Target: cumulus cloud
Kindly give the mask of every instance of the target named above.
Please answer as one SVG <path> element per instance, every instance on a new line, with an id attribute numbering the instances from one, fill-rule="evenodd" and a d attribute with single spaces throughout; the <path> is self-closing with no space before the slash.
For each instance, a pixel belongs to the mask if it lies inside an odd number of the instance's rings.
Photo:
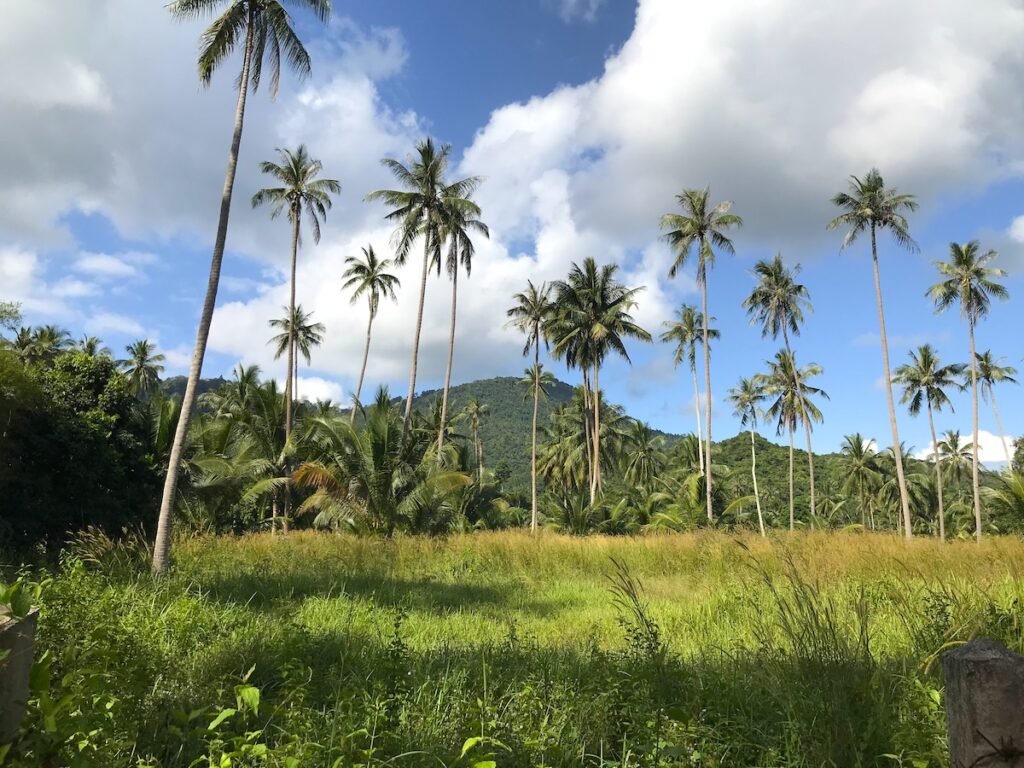
<path id="1" fill-rule="evenodd" d="M 997 466 L 1006 466 L 1006 454 L 1000 436 L 986 430 L 980 429 L 978 442 L 979 450 L 979 460 L 986 465 Z M 915 458 L 922 460 L 930 459 L 936 449 L 934 443 L 929 443 L 930 447 L 921 450 L 914 454 Z M 970 444 L 972 440 L 972 430 L 968 428 L 960 432 L 965 444 Z M 1014 436 L 1006 436 L 1007 444 L 1012 457 Z"/>
<path id="2" fill-rule="evenodd" d="M 100 312 L 93 315 L 86 320 L 84 326 L 87 333 L 95 335 L 112 332 L 125 335 L 142 337 L 147 335 L 142 325 L 133 318 L 121 314 L 110 312 Z"/>

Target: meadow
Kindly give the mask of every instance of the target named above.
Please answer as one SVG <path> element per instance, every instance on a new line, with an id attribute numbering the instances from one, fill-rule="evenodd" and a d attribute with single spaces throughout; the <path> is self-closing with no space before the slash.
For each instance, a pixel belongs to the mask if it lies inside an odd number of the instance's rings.
<path id="1" fill-rule="evenodd" d="M 946 765 L 940 652 L 979 634 L 1022 650 L 1024 543 L 1013 537 L 988 537 L 981 543 L 900 540 L 884 534 L 799 533 L 767 539 L 710 532 L 632 538 L 498 532 L 435 538 L 399 536 L 391 540 L 309 532 L 179 539 L 172 571 L 161 579 L 148 575 L 145 545 L 113 544 L 102 535 L 83 533 L 42 577 L 39 663 L 24 737 L 7 764 L 115 766 L 524 766 L 791 766 Z"/>

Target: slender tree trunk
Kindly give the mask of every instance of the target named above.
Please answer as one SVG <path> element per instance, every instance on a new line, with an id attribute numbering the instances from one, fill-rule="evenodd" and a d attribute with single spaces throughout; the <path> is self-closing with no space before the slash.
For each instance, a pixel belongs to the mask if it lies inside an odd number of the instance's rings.
<path id="1" fill-rule="evenodd" d="M 403 422 L 403 443 L 406 441 L 411 417 L 413 400 L 414 399 L 418 360 L 418 352 L 421 333 L 429 263 L 429 239 L 425 238 L 422 273 L 416 325 L 412 354 L 409 389 Z"/>
<path id="2" fill-rule="evenodd" d="M 450 329 L 445 381 L 443 389 L 439 432 L 437 440 L 437 462 L 440 467 L 442 459 L 442 453 L 447 416 L 449 391 L 452 371 L 456 324 L 457 286 L 458 264 L 452 275 L 452 287 Z"/>
<path id="3" fill-rule="evenodd" d="M 789 473 L 788 477 L 789 485 L 789 507 L 790 529 L 791 532 L 795 530 L 795 506 L 794 483 L 794 431 L 791 423 L 788 428 L 789 442 Z"/>
<path id="4" fill-rule="evenodd" d="M 695 360 L 691 367 L 695 396 L 694 406 L 695 410 L 697 426 L 698 457 L 700 465 L 700 471 L 703 476 L 705 471 L 703 442 L 704 436 L 701 422 L 699 392 L 699 388 Z"/>
<path id="5" fill-rule="evenodd" d="M 982 537 L 982 519 L 980 493 L 979 466 L 979 411 L 977 377 L 977 366 L 974 330 L 975 323 L 973 314 L 968 314 L 971 368 L 973 441 L 972 452 L 972 486 L 977 540 L 980 544 Z"/>
<path id="6" fill-rule="evenodd" d="M 595 502 L 597 493 L 600 487 L 601 480 L 600 451 L 600 417 L 599 413 L 600 403 L 599 376 L 599 366 L 595 360 L 594 365 L 593 422 L 593 475 L 591 487 L 591 505 Z"/>
<path id="7" fill-rule="evenodd" d="M 537 474 L 537 428 L 539 405 L 540 375 L 539 358 L 539 343 L 540 339 L 539 328 L 535 327 L 534 403 L 532 419 L 531 470 L 531 532 L 536 534 L 538 527 Z"/>
<path id="8" fill-rule="evenodd" d="M 751 441 L 752 463 L 751 471 L 757 512 L 760 531 L 762 537 L 766 536 L 765 528 L 760 499 L 757 480 L 756 467 L 756 454 L 755 431 L 753 425 L 750 431 Z"/>
<path id="9" fill-rule="evenodd" d="M 995 398 L 994 391 L 990 389 L 990 394 L 992 403 L 993 413 L 995 418 L 1006 460 L 1008 470 L 1012 469 L 1012 458 L 1009 450 L 1008 445 Z"/>
<path id="10" fill-rule="evenodd" d="M 706 445 L 704 453 L 705 465 L 706 512 L 709 523 L 714 521 L 713 505 L 712 472 L 712 452 L 711 448 L 712 432 L 711 420 L 712 412 L 709 331 L 710 319 L 708 313 L 708 298 L 707 273 L 705 268 L 701 282 L 702 289 L 703 335 L 703 348 L 705 375 L 706 405 Z"/>
<path id="11" fill-rule="evenodd" d="M 813 531 L 816 514 L 816 498 L 814 464 L 814 457 L 812 445 L 810 418 L 805 406 L 802 384 L 794 355 L 788 337 L 788 333 L 784 327 L 783 332 L 786 349 L 790 359 L 797 391 L 797 395 L 800 414 L 804 424 L 807 445 L 809 480 L 811 527 Z"/>
<path id="12" fill-rule="evenodd" d="M 474 437 L 476 444 L 478 475 L 478 481 L 482 484 L 484 476 L 484 454 L 482 441 L 479 436 L 479 427 L 474 432 Z"/>
<path id="13" fill-rule="evenodd" d="M 876 239 L 876 228 L 872 224 L 871 233 L 871 242 L 874 279 L 878 312 L 885 381 L 889 416 L 894 448 L 894 457 L 900 496 L 900 502 L 905 535 L 909 541 L 913 537 L 907 486 L 904 471 L 902 453 L 897 424 L 890 369 L 888 346 L 885 324 Z"/>
<path id="14" fill-rule="evenodd" d="M 364 379 L 367 364 L 371 338 L 372 325 L 374 318 L 374 313 L 371 311 L 368 322 L 364 352 L 360 375 L 357 386 L 354 399 L 351 417 L 351 423 L 354 423 L 357 408 L 360 406 L 360 397 Z"/>
<path id="15" fill-rule="evenodd" d="M 223 189 L 218 222 L 205 297 L 198 327 L 193 355 L 174 439 L 171 449 L 158 518 L 158 523 L 154 546 L 152 569 L 157 574 L 163 573 L 168 567 L 173 514 L 183 452 L 190 424 L 215 305 L 227 233 L 231 202 L 242 133 L 253 46 L 253 19 L 250 11 L 247 27 L 242 69 L 239 81 L 234 127 Z"/>
<path id="16" fill-rule="evenodd" d="M 284 395 L 285 417 L 285 444 L 288 445 L 291 439 L 293 424 L 293 412 L 295 405 L 294 394 L 297 378 L 296 330 L 295 325 L 297 259 L 301 216 L 301 209 L 296 204 L 292 211 L 292 234 L 291 267 L 288 334 L 288 369 Z M 283 503 L 282 528 L 284 533 L 289 533 L 290 501 L 290 490 L 285 486 Z"/>
<path id="17" fill-rule="evenodd" d="M 587 467 L 587 474 L 588 484 L 592 486 L 594 477 L 593 458 L 591 446 L 592 444 L 592 433 L 591 420 L 592 418 L 589 379 L 589 367 L 585 363 L 582 367 L 583 373 L 583 393 L 584 413 L 583 417 L 584 433 L 586 448 L 585 452 Z"/>
<path id="18" fill-rule="evenodd" d="M 944 543 L 945 539 L 943 485 L 942 476 L 938 452 L 938 446 L 936 433 L 934 424 L 932 408 L 930 400 L 927 401 L 929 423 L 933 449 L 933 460 L 935 467 L 935 471 L 939 519 L 939 532 L 940 542 Z"/>

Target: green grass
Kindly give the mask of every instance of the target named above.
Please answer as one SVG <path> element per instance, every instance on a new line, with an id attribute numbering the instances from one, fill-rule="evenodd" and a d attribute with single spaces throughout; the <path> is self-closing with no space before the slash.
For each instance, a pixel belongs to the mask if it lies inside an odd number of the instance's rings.
<path id="1" fill-rule="evenodd" d="M 634 538 L 573 538 L 506 533 L 390 541 L 299 533 L 179 541 L 173 575 L 156 583 L 121 551 L 106 552 L 94 542 L 78 551 L 101 562 L 83 566 L 69 557 L 46 590 L 40 626 L 41 644 L 54 658 L 53 694 L 71 693 L 77 708 L 59 716 L 55 733 L 22 746 L 29 765 L 85 732 L 89 765 L 184 765 L 246 737 L 269 748 L 264 763 L 251 756 L 234 765 L 332 766 L 377 764 L 397 757 L 395 765 L 453 765 L 467 737 L 496 739 L 476 745 L 459 764 L 481 762 L 490 752 L 499 765 L 945 765 L 938 652 L 980 633 L 1022 650 L 1024 543 L 1007 537 L 944 546 L 877 535 L 803 534 L 766 541 L 713 534 Z M 237 713 L 212 732 L 205 728 L 220 707 L 235 706 L 235 687 L 248 672 L 263 696 L 259 712 Z M 627 596 L 633 581 L 643 584 L 639 604 Z M 610 591 L 616 573 L 627 590 Z M 187 729 L 181 716 L 201 710 Z"/>

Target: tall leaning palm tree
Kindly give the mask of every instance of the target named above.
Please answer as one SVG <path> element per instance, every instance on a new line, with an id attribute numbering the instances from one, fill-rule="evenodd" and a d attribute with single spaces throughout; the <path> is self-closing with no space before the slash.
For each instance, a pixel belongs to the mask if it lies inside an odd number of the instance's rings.
<path id="1" fill-rule="evenodd" d="M 440 268 L 442 254 L 445 213 L 457 209 L 465 211 L 472 205 L 469 197 L 479 185 L 480 177 L 470 177 L 450 183 L 445 179 L 451 150 L 450 145 L 436 146 L 432 139 L 427 138 L 416 144 L 416 157 L 410 159 L 407 166 L 394 158 L 385 158 L 381 161 L 399 183 L 401 189 L 383 189 L 372 192 L 365 198 L 369 201 L 381 201 L 393 209 L 386 214 L 386 220 L 397 223 L 394 237 L 396 266 L 404 266 L 415 242 L 422 237 L 424 250 L 417 317 L 413 343 L 409 388 L 403 419 L 403 441 L 408 437 L 418 365 L 418 356 L 428 273 L 432 262 Z M 478 208 L 473 213 L 480 214 Z"/>
<path id="2" fill-rule="evenodd" d="M 283 317 L 270 320 L 269 325 L 273 328 L 280 329 L 281 332 L 272 337 L 269 343 L 275 345 L 275 359 L 278 359 L 287 353 L 290 342 L 294 344 L 295 350 L 291 392 L 291 402 L 298 403 L 299 357 L 305 358 L 307 366 L 311 365 L 312 350 L 322 344 L 325 330 L 324 324 L 312 321 L 312 312 L 305 312 L 301 304 L 296 306 L 292 313 Z"/>
<path id="3" fill-rule="evenodd" d="M 945 511 L 943 493 L 943 483 L 937 436 L 934 424 L 933 412 L 952 405 L 946 393 L 946 389 L 959 386 L 958 382 L 966 366 L 959 364 L 942 365 L 936 352 L 930 345 L 926 344 L 911 352 L 911 362 L 897 368 L 893 382 L 903 386 L 901 402 L 908 405 L 909 412 L 915 416 L 920 413 L 922 405 L 926 406 L 931 436 L 932 452 L 936 481 L 940 541 L 945 542 Z"/>
<path id="4" fill-rule="evenodd" d="M 836 194 L 831 201 L 843 212 L 828 223 L 827 229 L 847 228 L 841 248 L 845 249 L 866 232 L 870 234 L 873 270 L 887 400 L 893 445 L 900 446 L 892 386 L 877 245 L 878 231 L 888 231 L 897 244 L 912 252 L 919 249 L 910 234 L 905 213 L 916 210 L 918 205 L 913 195 L 903 194 L 886 187 L 883 178 L 877 169 L 872 169 L 861 179 L 855 176 L 850 177 L 848 191 Z M 913 537 L 910 515 L 910 503 L 902 456 L 898 450 L 894 456 L 905 535 L 908 540 Z"/>
<path id="5" fill-rule="evenodd" d="M 991 403 L 993 411 L 1007 463 L 1007 468 L 1012 469 L 1012 459 L 999 413 L 995 397 L 994 386 L 998 383 L 1018 383 L 1014 377 L 1017 372 L 1015 367 L 1001 365 L 1002 358 L 994 358 L 990 349 L 977 355 L 978 377 L 982 399 Z"/>
<path id="6" fill-rule="evenodd" d="M 336 180 L 316 178 L 322 170 L 322 163 L 310 156 L 304 144 L 295 150 L 277 149 L 281 162 L 262 161 L 259 169 L 283 186 L 263 188 L 253 195 L 251 202 L 253 208 L 269 204 L 272 219 L 286 211 L 291 228 L 290 293 L 287 317 L 294 318 L 296 307 L 296 273 L 302 215 L 306 213 L 314 243 L 320 243 L 321 225 L 332 204 L 331 195 L 340 193 L 342 187 Z M 291 435 L 293 416 L 293 372 L 296 365 L 296 324 L 289 323 L 287 353 L 288 370 L 284 395 L 286 444 Z"/>
<path id="7" fill-rule="evenodd" d="M 697 281 L 702 293 L 702 318 L 708 318 L 708 272 L 714 266 L 715 249 L 734 254 L 734 245 L 725 232 L 742 225 L 742 219 L 731 212 L 732 202 L 727 200 L 714 205 L 709 202 L 710 190 L 706 187 L 702 190 L 689 188 L 676 196 L 683 213 L 666 213 L 661 220 L 661 229 L 668 230 L 664 236 L 675 252 L 675 259 L 669 271 L 669 278 L 674 277 L 680 268 L 684 267 L 692 251 L 696 251 Z M 709 522 L 714 519 L 713 504 L 711 441 L 712 435 L 711 424 L 712 406 L 709 333 L 708 324 L 704 322 L 703 337 L 706 401 L 706 442 L 704 454 L 706 510 Z"/>
<path id="8" fill-rule="evenodd" d="M 194 350 L 163 489 L 153 556 L 153 571 L 160 574 L 167 568 L 169 555 L 172 511 L 175 502 L 182 455 L 190 424 L 216 300 L 244 120 L 247 91 L 258 89 L 265 61 L 270 66 L 271 94 L 276 95 L 279 82 L 282 56 L 301 78 L 311 71 L 309 55 L 292 28 L 292 20 L 286 9 L 286 4 L 308 8 L 319 21 L 326 22 L 330 15 L 330 0 L 173 0 L 167 8 L 176 19 L 188 20 L 212 16 L 222 5 L 227 7 L 212 23 L 201 37 L 198 67 L 201 82 L 208 86 L 215 70 L 240 48 L 242 56 L 234 123 L 206 292 L 198 325 Z"/>
<path id="9" fill-rule="evenodd" d="M 155 345 L 147 339 L 141 339 L 125 347 L 128 357 L 119 362 L 121 369 L 128 378 L 130 391 L 137 397 L 143 397 L 153 392 L 159 384 L 159 376 L 163 371 L 165 358 L 163 354 L 157 353 Z"/>
<path id="10" fill-rule="evenodd" d="M 371 340 L 372 325 L 378 311 L 381 298 L 389 298 L 393 301 L 397 300 L 396 292 L 400 285 L 400 279 L 386 271 L 393 265 L 390 259 L 379 259 L 375 253 L 372 244 L 362 248 L 363 260 L 351 256 L 346 258 L 345 262 L 348 266 L 343 274 L 343 289 L 354 289 L 349 302 L 355 304 L 363 295 L 367 298 L 369 313 L 363 359 L 352 408 L 351 421 L 354 422 L 356 412 L 360 405 L 360 397 L 364 380 Z"/>
<path id="11" fill-rule="evenodd" d="M 799 374 L 790 340 L 790 334 L 797 336 L 804 318 L 804 311 L 812 309 L 807 288 L 796 280 L 801 268 L 797 264 L 791 269 L 784 264 L 781 255 L 777 254 L 773 259 L 758 261 L 753 270 L 758 282 L 748 298 L 742 303 L 753 323 L 760 323 L 763 337 L 777 339 L 781 333 L 786 351 L 790 358 L 793 372 Z M 801 413 L 807 444 L 811 519 L 817 517 L 814 465 L 811 431 L 811 420 Z M 795 380 L 797 406 L 801 406 L 804 401 L 801 382 L 798 374 Z"/>
<path id="12" fill-rule="evenodd" d="M 537 533 L 539 520 L 537 493 L 537 426 L 540 397 L 542 393 L 542 366 L 539 359 L 541 340 L 547 341 L 545 330 L 553 310 L 550 298 L 550 288 L 545 282 L 538 286 L 528 279 L 526 290 L 512 296 L 515 304 L 506 311 L 510 324 L 520 330 L 526 337 L 522 355 L 528 355 L 532 349 L 534 356 L 532 391 L 534 402 L 532 418 L 531 449 L 531 533 Z"/>
<path id="13" fill-rule="evenodd" d="M 701 423 L 700 406 L 700 393 L 697 375 L 696 354 L 697 345 L 704 343 L 704 317 L 694 305 L 684 304 L 677 312 L 676 319 L 664 323 L 667 329 L 659 336 L 662 342 L 676 343 L 675 356 L 675 364 L 678 368 L 684 359 L 688 360 L 694 387 L 694 405 L 697 427 L 697 437 L 698 459 L 700 463 L 700 475 L 704 475 L 705 469 L 703 448 L 704 434 Z M 721 336 L 717 329 L 708 328 L 707 339 L 717 339 Z"/>
<path id="14" fill-rule="evenodd" d="M 751 472 L 760 533 L 762 537 L 766 536 L 765 527 L 757 481 L 756 464 L 756 446 L 755 437 L 758 417 L 761 411 L 760 404 L 765 397 L 764 379 L 760 375 L 752 378 L 742 378 L 737 386 L 729 391 L 728 399 L 734 406 L 734 414 L 740 419 L 741 425 L 749 428 L 751 441 L 751 455 L 752 461 Z"/>
<path id="15" fill-rule="evenodd" d="M 458 276 L 460 264 L 469 278 L 475 249 L 470 233 L 474 232 L 489 238 L 489 229 L 478 217 L 481 209 L 467 196 L 463 198 L 446 200 L 442 212 L 441 241 L 447 245 L 445 264 L 446 270 L 452 282 L 449 341 L 444 384 L 442 394 L 440 420 L 437 442 L 437 461 L 442 462 L 444 440 L 448 416 L 448 405 L 455 344 Z"/>
<path id="16" fill-rule="evenodd" d="M 970 376 L 972 395 L 973 448 L 972 467 L 972 486 L 975 517 L 976 536 L 980 543 L 982 535 L 981 502 L 979 474 L 979 449 L 978 363 L 975 345 L 975 329 L 978 321 L 989 313 L 992 297 L 1007 300 L 1009 292 L 997 280 L 1005 276 L 1004 270 L 989 266 L 999 255 L 993 249 L 981 254 L 979 241 L 975 240 L 965 244 L 951 243 L 949 261 L 934 263 L 942 279 L 930 288 L 927 294 L 935 302 L 936 312 L 941 312 L 958 303 L 962 317 L 968 324 L 970 349 Z"/>

